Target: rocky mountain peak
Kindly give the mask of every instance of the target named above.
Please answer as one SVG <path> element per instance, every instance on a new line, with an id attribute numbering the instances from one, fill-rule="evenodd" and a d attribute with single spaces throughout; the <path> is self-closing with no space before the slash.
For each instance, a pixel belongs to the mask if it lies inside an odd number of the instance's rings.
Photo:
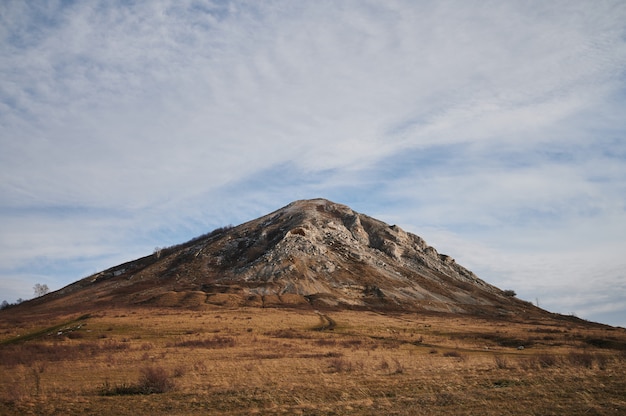
<path id="1" fill-rule="evenodd" d="M 439 253 L 419 236 L 355 211 L 347 206 L 323 199 L 296 201 L 269 214 L 235 227 L 219 229 L 180 245 L 164 249 L 149 256 L 98 273 L 60 291 L 60 295 L 78 292 L 92 293 L 95 300 L 123 299 L 132 303 L 200 307 L 204 304 L 216 304 L 262 306 L 274 305 L 372 308 L 472 312 L 489 310 L 503 314 L 529 307 L 526 303 L 505 295 L 503 291 L 485 282 L 448 256 Z"/>

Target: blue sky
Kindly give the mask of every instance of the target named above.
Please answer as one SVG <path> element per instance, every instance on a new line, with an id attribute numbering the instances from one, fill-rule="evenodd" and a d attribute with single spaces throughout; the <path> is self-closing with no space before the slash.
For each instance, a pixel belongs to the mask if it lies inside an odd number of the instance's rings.
<path id="1" fill-rule="evenodd" d="M 245 222 L 299 199 L 325 197 L 415 233 L 487 281 L 549 310 L 626 327 L 626 4 L 622 1 L 358 1 L 150 1 L 3 1 L 0 10 L 0 299 L 32 298 L 34 283 L 47 284 L 53 291 L 97 271 L 151 253 L 155 247 L 179 243 L 223 225 Z"/>

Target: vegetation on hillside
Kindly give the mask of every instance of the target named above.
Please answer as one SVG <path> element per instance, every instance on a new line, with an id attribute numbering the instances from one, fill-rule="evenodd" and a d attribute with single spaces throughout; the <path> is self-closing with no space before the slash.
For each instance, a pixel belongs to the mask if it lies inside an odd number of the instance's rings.
<path id="1" fill-rule="evenodd" d="M 255 308 L 226 308 L 217 306 L 202 310 L 147 308 L 112 309 L 82 316 L 49 317 L 3 312 L 0 317 L 0 414 L 130 415 L 211 414 L 355 414 L 360 415 L 469 414 L 499 415 L 528 414 L 617 414 L 626 412 L 626 331 L 573 319 L 499 320 L 449 314 L 384 313 L 367 311 Z"/>

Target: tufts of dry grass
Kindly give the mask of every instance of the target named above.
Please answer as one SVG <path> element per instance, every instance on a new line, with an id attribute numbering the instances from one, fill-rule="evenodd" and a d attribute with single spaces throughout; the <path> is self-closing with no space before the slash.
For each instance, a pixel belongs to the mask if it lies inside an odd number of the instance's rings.
<path id="1" fill-rule="evenodd" d="M 231 337 L 215 336 L 211 338 L 190 340 L 182 341 L 174 343 L 173 346 L 180 347 L 190 347 L 213 348 L 226 348 L 235 346 L 235 339 Z"/>
<path id="2" fill-rule="evenodd" d="M 107 379 L 100 390 L 101 395 L 105 396 L 128 395 L 142 395 L 164 393 L 174 389 L 174 383 L 166 370 L 161 367 L 143 367 L 141 371 L 139 379 L 136 384 L 122 384 L 114 386 L 110 386 Z"/>
<path id="3" fill-rule="evenodd" d="M 73 338 L 42 335 L 40 328 L 54 327 L 54 321 L 21 327 L 21 333 L 39 333 L 23 342 L 0 345 L 0 414 L 128 415 L 257 414 L 348 414 L 367 415 L 390 414 L 519 414 L 520 409 L 529 414 L 626 414 L 626 355 L 619 347 L 626 339 L 626 331 L 554 321 L 534 322 L 504 322 L 453 315 L 386 314 L 363 311 L 324 311 L 336 325 L 319 332 L 320 315 L 310 310 L 259 308 L 214 308 L 202 311 L 167 309 L 131 309 L 109 310 L 92 316 Z M 532 333 L 533 344 L 518 350 L 517 342 L 501 340 L 527 340 Z M 13 335 L 18 331 L 0 320 L 0 331 Z"/>

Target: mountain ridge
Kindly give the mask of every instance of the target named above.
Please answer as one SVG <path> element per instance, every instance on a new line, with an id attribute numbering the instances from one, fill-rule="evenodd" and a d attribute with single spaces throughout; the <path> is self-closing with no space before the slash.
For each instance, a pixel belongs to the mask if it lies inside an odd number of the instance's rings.
<path id="1" fill-rule="evenodd" d="M 268 214 L 233 227 L 223 227 L 179 245 L 157 250 L 151 255 L 110 268 L 80 280 L 41 299 L 53 303 L 57 301 L 67 304 L 88 301 L 91 305 L 123 302 L 136 305 L 201 308 L 205 305 L 248 306 L 308 306 L 316 308 L 332 307 L 465 313 L 510 316 L 521 313 L 537 313 L 541 310 L 484 281 L 447 255 L 441 254 L 418 236 L 329 200 L 318 198 L 295 201 Z"/>

